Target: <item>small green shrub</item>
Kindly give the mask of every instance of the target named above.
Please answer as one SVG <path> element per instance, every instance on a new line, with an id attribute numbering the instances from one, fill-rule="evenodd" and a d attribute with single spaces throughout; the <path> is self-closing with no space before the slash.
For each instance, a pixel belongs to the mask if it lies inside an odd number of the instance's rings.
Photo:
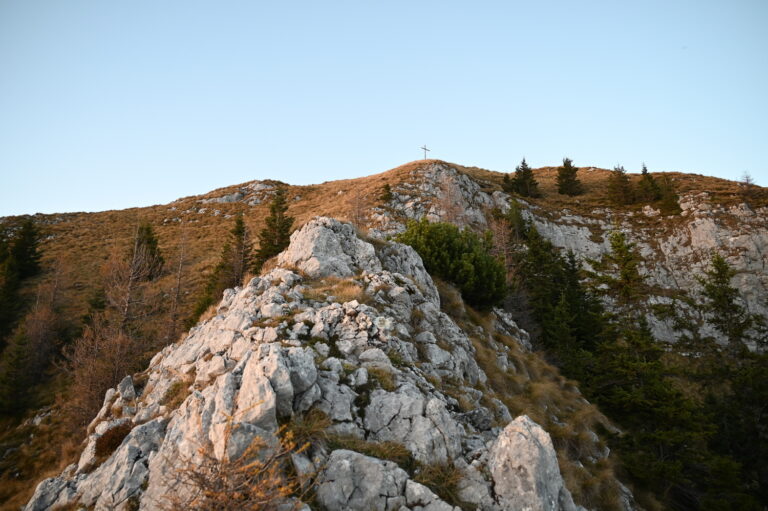
<path id="1" fill-rule="evenodd" d="M 397 240 L 413 247 L 420 255 L 428 272 L 432 275 L 448 280 L 456 284 L 465 300 L 476 307 L 486 309 L 501 303 L 506 294 L 506 272 L 502 263 L 489 252 L 492 247 L 492 237 L 489 231 L 482 238 L 472 231 L 467 229 L 461 230 L 454 225 L 446 223 L 430 223 L 423 217 L 421 221 L 410 221 L 405 232 L 398 236 Z"/>

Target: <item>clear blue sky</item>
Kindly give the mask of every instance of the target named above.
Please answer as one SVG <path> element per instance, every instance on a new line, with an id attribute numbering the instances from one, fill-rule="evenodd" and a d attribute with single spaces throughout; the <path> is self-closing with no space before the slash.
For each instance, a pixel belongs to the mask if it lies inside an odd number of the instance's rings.
<path id="1" fill-rule="evenodd" d="M 768 7 L 765 0 L 675 1 L 495 1 L 204 1 L 0 0 L 0 215 L 65 211 L 90 211 L 169 202 L 176 198 L 254 179 L 271 178 L 301 184 L 372 174 L 421 157 L 419 147 L 426 142 L 435 158 L 509 172 L 524 155 L 533 166 L 556 165 L 566 155 L 580 165 L 611 167 L 620 163 L 633 172 L 645 161 L 652 171 L 675 170 L 738 179 L 746 170 L 762 186 L 768 186 Z"/>

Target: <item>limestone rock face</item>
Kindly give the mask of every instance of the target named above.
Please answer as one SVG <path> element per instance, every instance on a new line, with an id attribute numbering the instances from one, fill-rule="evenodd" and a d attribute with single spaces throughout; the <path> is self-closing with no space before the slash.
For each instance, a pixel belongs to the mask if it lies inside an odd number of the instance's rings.
<path id="1" fill-rule="evenodd" d="M 418 255 L 408 247 L 394 243 L 375 246 L 358 238 L 350 226 L 328 218 L 317 218 L 298 230 L 275 268 L 241 288 L 225 291 L 215 316 L 193 327 L 183 341 L 166 347 L 153 358 L 140 380 L 128 377 L 106 393 L 103 407 L 92 422 L 80 461 L 56 477 L 41 482 L 25 510 L 43 510 L 55 505 L 77 505 L 96 510 L 155 510 L 190 495 L 191 488 L 179 484 L 180 472 L 199 466 L 203 459 L 236 460 L 258 439 L 266 453 L 277 447 L 279 424 L 293 424 L 311 413 L 322 413 L 329 424 L 324 434 L 337 439 L 335 444 L 319 442 L 292 458 L 296 473 L 316 480 L 317 500 L 328 510 L 457 511 L 456 502 L 449 503 L 418 482 L 418 468 L 446 464 L 460 473 L 461 500 L 483 511 L 514 509 L 575 509 L 563 484 L 549 435 L 525 416 L 514 421 L 504 403 L 482 391 L 489 378 L 476 363 L 476 350 L 470 335 L 493 348 L 492 360 L 503 370 L 513 370 L 509 347 L 493 341 L 494 332 L 515 340 L 521 353 L 529 348 L 528 336 L 502 311 L 495 311 L 495 332 L 466 331 L 440 310 L 439 296 Z M 352 450 L 361 446 L 401 445 L 415 462 L 404 466 Z M 319 291 L 318 282 L 329 276 L 360 291 L 359 300 L 341 301 Z M 96 456 L 96 445 L 103 434 L 125 433 L 122 443 L 106 456 Z M 351 447 L 332 450 L 340 441 Z"/>
<path id="2" fill-rule="evenodd" d="M 488 466 L 494 482 L 494 490 L 499 503 L 503 509 L 529 509 L 533 511 L 570 511 L 576 509 L 569 492 L 565 487 L 560 473 L 556 455 L 550 437 L 541 427 L 526 416 L 521 416 L 509 424 L 501 433 L 495 441 L 489 452 Z"/>
<path id="3" fill-rule="evenodd" d="M 636 212 L 622 212 L 607 208 L 596 208 L 588 214 L 576 214 L 567 210 L 554 211 L 517 199 L 524 217 L 534 225 L 541 235 L 563 250 L 572 250 L 581 261 L 596 260 L 610 251 L 609 236 L 613 230 L 622 230 L 645 259 L 640 270 L 653 294 L 648 299 L 649 309 L 655 305 L 669 306 L 698 323 L 702 333 L 726 342 L 709 323 L 701 322 L 682 300 L 672 304 L 670 292 L 681 289 L 696 301 L 700 300 L 698 277 L 706 271 L 713 251 L 719 252 L 736 271 L 732 284 L 738 289 L 749 312 L 768 316 L 768 207 L 752 208 L 745 204 L 726 206 L 714 203 L 707 192 L 683 194 L 679 202 L 682 212 L 679 216 L 665 217 L 650 206 Z M 370 218 L 371 235 L 382 238 L 404 231 L 406 221 L 425 217 L 431 221 L 443 221 L 479 230 L 488 229 L 488 223 L 484 212 L 496 206 L 503 211 L 508 210 L 511 197 L 502 191 L 485 192 L 481 184 L 448 163 L 433 161 L 412 172 L 408 180 L 393 188 L 393 198 L 386 208 L 375 208 Z M 649 310 L 647 318 L 654 335 L 662 341 L 674 341 L 681 333 L 674 330 L 674 319 L 661 316 Z"/>
<path id="4" fill-rule="evenodd" d="M 374 246 L 357 237 L 353 227 L 328 218 L 320 218 L 313 220 L 292 234 L 290 246 L 278 256 L 278 265 L 294 266 L 311 277 L 323 277 L 327 276 L 346 277 L 362 270 L 374 272 L 381 270 L 381 264 L 375 253 Z"/>

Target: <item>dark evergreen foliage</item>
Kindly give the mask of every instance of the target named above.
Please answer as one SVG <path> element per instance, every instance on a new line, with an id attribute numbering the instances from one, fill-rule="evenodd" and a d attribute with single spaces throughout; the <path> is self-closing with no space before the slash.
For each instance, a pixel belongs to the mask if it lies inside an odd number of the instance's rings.
<path id="1" fill-rule="evenodd" d="M 506 293 L 505 270 L 501 262 L 490 254 L 492 246 L 492 238 L 489 232 L 481 237 L 468 229 L 461 230 L 453 224 L 443 223 L 430 223 L 424 218 L 420 221 L 410 221 L 405 232 L 398 236 L 397 240 L 413 247 L 419 254 L 424 262 L 425 267 L 431 274 L 456 284 L 467 303 L 480 308 L 487 308 L 500 304 Z"/>
<path id="2" fill-rule="evenodd" d="M 538 183 L 535 178 L 533 171 L 523 159 L 520 165 L 516 168 L 514 177 L 510 179 L 509 175 L 505 175 L 503 185 L 504 192 L 512 193 L 516 193 L 522 196 L 529 197 L 542 197 L 538 187 Z"/>
<path id="3" fill-rule="evenodd" d="M 679 197 L 672 182 L 669 178 L 664 177 L 659 185 L 659 207 L 662 213 L 666 215 L 673 215 L 678 214 L 682 211 L 679 204 Z"/>
<path id="4" fill-rule="evenodd" d="M 642 259 L 636 250 L 635 244 L 628 241 L 625 234 L 619 231 L 614 231 L 609 238 L 611 251 L 600 260 L 593 263 L 598 272 L 592 274 L 595 283 L 605 287 L 604 293 L 611 297 L 621 310 L 635 316 L 641 312 L 637 307 L 639 300 L 646 292 L 646 287 L 644 281 L 639 272 L 639 267 Z"/>
<path id="5" fill-rule="evenodd" d="M 717 367 L 718 392 L 711 391 L 710 404 L 694 400 L 678 387 L 681 375 L 674 380 L 670 378 L 671 370 L 665 363 L 666 349 L 653 337 L 640 302 L 647 289 L 638 269 L 643 261 L 622 233 L 611 235 L 611 252 L 592 264 L 598 271 L 592 272 L 593 292 L 582 284 L 579 264 L 571 253 L 565 257 L 533 229 L 528 230 L 525 250 L 519 251 L 518 270 L 534 317 L 539 325 L 537 340 L 568 377 L 578 379 L 583 392 L 620 426 L 623 433 L 612 438 L 611 445 L 622 461 L 624 469 L 638 488 L 656 496 L 670 509 L 761 509 L 759 502 L 764 502 L 768 476 L 761 463 L 768 451 L 765 405 L 768 389 L 763 356 L 741 355 L 751 357 L 750 363 L 740 362 L 734 366 L 749 368 L 730 372 L 720 353 L 710 366 Z M 720 276 L 717 293 L 709 293 L 726 307 L 735 302 L 732 291 L 725 289 Z M 609 298 L 616 312 L 609 315 L 598 298 L 598 293 Z M 740 397 L 730 409 L 737 391 Z M 735 406 L 748 410 L 746 416 Z M 755 441 L 755 449 L 745 446 Z M 728 276 L 721 268 L 717 274 Z"/>
<path id="6" fill-rule="evenodd" d="M 558 168 L 557 178 L 558 192 L 559 194 L 573 196 L 578 195 L 583 193 L 583 186 L 577 176 L 578 169 L 572 165 L 572 160 L 564 157 L 562 166 Z"/>
<path id="7" fill-rule="evenodd" d="M 24 308 L 19 292 L 23 280 L 34 276 L 40 272 L 40 254 L 38 250 L 38 240 L 39 234 L 33 221 L 27 218 L 13 234 L 5 233 L 0 237 L 3 241 L 0 245 L 0 349 L 3 348 Z"/>
<path id="8" fill-rule="evenodd" d="M 610 174 L 608 182 L 608 191 L 611 202 L 615 205 L 620 206 L 632 204 L 635 200 L 634 190 L 623 166 L 616 166 Z"/>
<path id="9" fill-rule="evenodd" d="M 254 259 L 254 270 L 258 273 L 265 262 L 272 257 L 276 256 L 288 246 L 290 239 L 290 234 L 294 219 L 286 214 L 288 209 L 286 201 L 285 190 L 281 188 L 276 191 L 270 206 L 270 215 L 265 220 L 266 225 L 259 234 L 259 246 Z"/>
<path id="10" fill-rule="evenodd" d="M 241 285 L 247 271 L 250 265 L 252 256 L 252 245 L 242 215 L 237 215 L 233 227 L 230 231 L 229 239 L 222 248 L 219 261 L 208 278 L 202 293 L 195 304 L 192 315 L 187 322 L 187 327 L 195 324 L 200 316 L 211 306 L 215 304 L 220 298 L 225 289 Z"/>
<path id="11" fill-rule="evenodd" d="M 383 185 L 381 193 L 379 197 L 379 200 L 386 205 L 394 198 L 394 196 L 389 183 Z"/>
<path id="12" fill-rule="evenodd" d="M 153 228 L 150 223 L 143 223 L 138 226 L 134 241 L 134 245 L 128 255 L 128 260 L 131 261 L 135 260 L 139 261 L 143 268 L 138 269 L 137 273 L 142 275 L 143 280 L 149 281 L 158 278 L 162 273 L 164 262 Z M 138 258 L 135 257 L 137 253 L 141 256 Z"/>
<path id="13" fill-rule="evenodd" d="M 746 348 L 745 343 L 752 339 L 749 332 L 755 325 L 755 319 L 742 304 L 738 290 L 730 284 L 736 273 L 719 253 L 715 253 L 712 257 L 709 269 L 704 272 L 704 276 L 698 279 L 702 287 L 703 301 L 702 308 L 707 315 L 709 321 L 728 341 L 732 349 L 741 350 Z"/>
<path id="14" fill-rule="evenodd" d="M 661 193 L 660 188 L 654 178 L 649 172 L 645 164 L 643 164 L 642 167 L 641 178 L 637 187 L 637 199 L 643 202 L 653 202 L 659 200 L 661 197 Z"/>

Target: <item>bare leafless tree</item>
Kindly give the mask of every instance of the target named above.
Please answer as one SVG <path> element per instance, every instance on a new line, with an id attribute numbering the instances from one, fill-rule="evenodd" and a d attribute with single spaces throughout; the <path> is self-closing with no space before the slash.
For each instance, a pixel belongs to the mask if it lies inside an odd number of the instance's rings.
<path id="1" fill-rule="evenodd" d="M 348 205 L 350 209 L 350 221 L 356 228 L 361 229 L 365 226 L 366 218 L 365 205 L 364 207 L 365 200 L 358 190 L 354 190 L 350 195 L 348 201 Z"/>
<path id="2" fill-rule="evenodd" d="M 152 248 L 140 242 L 138 227 L 133 242 L 133 247 L 127 259 L 116 246 L 102 269 L 102 275 L 106 300 L 108 305 L 117 315 L 120 329 L 127 330 L 132 322 L 157 312 L 157 296 L 147 296 L 145 282 L 150 280 L 156 270 L 155 260 L 156 256 Z"/>
<path id="3" fill-rule="evenodd" d="M 750 203 L 750 200 L 754 199 L 757 189 L 754 180 L 749 172 L 745 171 L 742 176 L 739 183 L 740 188 L 739 192 L 743 200 L 748 204 Z"/>
<path id="4" fill-rule="evenodd" d="M 170 511 L 206 511 L 210 510 L 227 511 L 250 510 L 254 511 L 295 510 L 301 507 L 300 498 L 306 495 L 309 485 L 303 486 L 295 475 L 291 475 L 291 456 L 302 453 L 309 445 L 299 446 L 291 433 L 282 427 L 275 435 L 274 442 L 256 434 L 244 452 L 231 454 L 226 447 L 221 458 L 215 455 L 210 445 L 201 447 L 193 458 L 180 460 L 180 467 L 169 482 L 171 488 L 160 507 Z M 239 426 L 229 417 L 223 441 L 228 445 L 232 434 Z"/>
<path id="5" fill-rule="evenodd" d="M 64 360 L 63 369 L 70 378 L 71 384 L 68 392 L 62 404 L 75 428 L 79 429 L 85 426 L 99 410 L 103 400 L 104 392 L 109 388 L 114 386 L 126 375 L 134 370 L 142 348 L 117 325 L 111 324 L 102 312 L 94 315 L 93 320 L 85 329 L 84 333 L 63 351 Z"/>
<path id="6" fill-rule="evenodd" d="M 185 263 L 186 243 L 186 230 L 182 228 L 181 239 L 180 239 L 178 260 L 176 266 L 175 285 L 171 295 L 171 301 L 168 313 L 168 328 L 165 340 L 166 344 L 171 342 L 176 336 L 179 330 L 180 322 L 179 305 L 180 305 L 183 276 L 183 272 Z"/>

